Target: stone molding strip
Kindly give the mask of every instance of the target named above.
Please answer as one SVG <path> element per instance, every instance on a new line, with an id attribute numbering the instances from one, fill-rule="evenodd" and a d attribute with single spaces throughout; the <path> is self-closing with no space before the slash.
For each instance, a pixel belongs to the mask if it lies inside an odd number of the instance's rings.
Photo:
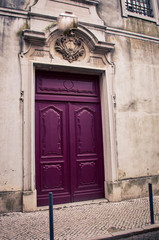
<path id="1" fill-rule="evenodd" d="M 54 0 L 54 2 L 63 3 L 61 4 L 69 5 L 77 7 L 89 9 L 89 7 L 87 6 L 81 6 L 76 2 L 75 1 L 71 3 L 67 2 L 62 2 L 58 0 Z M 82 0 L 80 1 L 83 2 Z"/>
<path id="2" fill-rule="evenodd" d="M 18 10 L 6 8 L 0 8 L 0 16 L 16 17 L 19 18 L 27 18 L 28 16 L 28 11 L 22 10 Z"/>
<path id="3" fill-rule="evenodd" d="M 118 29 L 116 28 L 103 26 L 80 22 L 83 26 L 88 26 L 96 28 L 103 29 L 108 34 L 113 34 L 126 37 L 129 37 L 142 40 L 149 41 L 157 43 L 159 43 L 159 38 L 151 36 L 138 33 L 131 32 L 124 30 Z M 12 17 L 23 18 L 27 19 L 29 16 L 32 17 L 36 18 L 45 19 L 56 20 L 56 17 L 48 16 L 40 14 L 33 13 L 26 11 L 4 8 L 0 8 L 0 16 L 7 16 Z"/>
<path id="4" fill-rule="evenodd" d="M 81 2 L 89 4 L 95 4 L 95 5 L 99 4 L 100 0 L 81 0 Z"/>
<path id="5" fill-rule="evenodd" d="M 79 2 L 86 4 L 89 4 L 98 5 L 100 1 L 101 0 L 77 0 L 79 1 L 72 0 L 72 2 L 76 3 L 77 6 L 78 1 Z M 63 2 L 59 0 L 54 0 L 57 2 L 63 3 L 71 5 L 75 5 L 76 4 L 70 3 Z M 79 7 L 79 4 L 78 5 Z"/>
<path id="6" fill-rule="evenodd" d="M 26 40 L 32 44 L 40 45 L 44 45 L 44 44 L 46 40 L 45 34 L 46 33 L 42 32 L 27 30 L 23 30 L 23 34 L 24 40 Z"/>
<path id="7" fill-rule="evenodd" d="M 109 34 L 113 34 L 121 36 L 133 38 L 141 40 L 149 41 L 157 43 L 159 43 L 159 38 L 151 36 L 138 33 L 131 32 L 115 28 L 109 27 L 106 28 L 106 33 Z"/>

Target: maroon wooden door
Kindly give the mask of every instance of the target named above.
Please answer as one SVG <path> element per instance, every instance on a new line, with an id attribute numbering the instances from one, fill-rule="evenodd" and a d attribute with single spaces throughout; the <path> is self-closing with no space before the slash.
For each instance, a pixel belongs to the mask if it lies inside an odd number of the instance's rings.
<path id="1" fill-rule="evenodd" d="M 92 199 L 104 197 L 104 180 L 102 140 L 101 122 L 100 103 L 99 99 L 98 78 L 81 75 L 75 75 L 41 72 L 37 72 L 36 99 L 36 182 L 38 201 L 38 205 L 48 205 L 48 192 L 53 191 L 54 203 L 60 203 Z"/>

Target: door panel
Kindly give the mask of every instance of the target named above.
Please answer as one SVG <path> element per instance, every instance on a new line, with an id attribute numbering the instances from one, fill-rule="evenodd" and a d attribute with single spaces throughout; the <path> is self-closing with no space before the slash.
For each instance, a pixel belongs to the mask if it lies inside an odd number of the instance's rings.
<path id="1" fill-rule="evenodd" d="M 96 76 L 92 76 L 80 74 L 76 74 L 51 72 L 39 71 L 38 77 L 38 81 L 36 83 L 36 92 L 39 94 L 66 95 L 83 96 L 98 97 L 99 93 L 98 82 L 98 80 Z"/>
<path id="2" fill-rule="evenodd" d="M 67 106 L 65 103 L 41 102 L 36 102 L 36 123 L 37 127 L 36 136 L 36 158 L 37 162 L 36 167 L 37 169 L 36 174 L 38 197 L 38 205 L 43 205 L 48 204 L 48 192 L 53 190 L 54 194 L 54 199 L 55 203 L 61 202 L 64 197 L 70 202 L 69 172 L 69 168 L 67 148 L 66 144 L 67 142 L 67 137 L 66 116 L 66 110 Z M 62 195 L 62 199 L 60 199 L 60 195 Z"/>
<path id="3" fill-rule="evenodd" d="M 103 161 L 101 136 L 101 125 L 98 123 L 101 121 L 100 116 L 100 104 L 83 103 L 79 104 L 80 103 L 70 104 L 70 123 L 71 127 L 70 138 L 71 146 L 73 146 L 71 149 L 71 162 L 72 184 L 72 189 L 73 195 L 72 197 L 74 201 L 88 199 L 93 199 L 99 197 L 103 197 L 104 192 L 103 191 L 103 183 L 104 185 L 103 176 Z"/>
<path id="4" fill-rule="evenodd" d="M 41 156 L 42 158 L 49 157 L 56 157 L 60 155 L 62 155 L 63 151 L 62 136 L 62 113 L 61 108 L 60 110 L 58 106 L 58 109 L 56 108 L 52 105 L 48 105 L 48 106 L 41 109 L 40 110 L 40 117 L 41 137 Z M 53 122 L 54 124 L 51 123 Z"/>

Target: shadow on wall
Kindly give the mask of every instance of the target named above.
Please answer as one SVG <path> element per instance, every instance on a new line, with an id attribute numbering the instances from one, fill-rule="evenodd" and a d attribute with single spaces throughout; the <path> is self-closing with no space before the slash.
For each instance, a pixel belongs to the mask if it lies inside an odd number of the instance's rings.
<path id="1" fill-rule="evenodd" d="M 1 0 L 0 3 L 0 7 L 2 7 L 14 9 L 25 9 L 28 4 L 29 1 L 30 3 L 30 0 Z"/>
<path id="2" fill-rule="evenodd" d="M 6 212 L 4 213 L 9 212 L 22 211 L 22 193 L 20 192 L 0 192 L 0 213 Z"/>

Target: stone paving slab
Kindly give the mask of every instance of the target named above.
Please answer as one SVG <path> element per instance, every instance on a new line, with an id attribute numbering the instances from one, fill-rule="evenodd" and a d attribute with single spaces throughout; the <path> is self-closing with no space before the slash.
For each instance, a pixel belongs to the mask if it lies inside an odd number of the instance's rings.
<path id="1" fill-rule="evenodd" d="M 142 230 L 146 227 L 151 228 L 150 221 L 149 206 L 149 202 L 148 198 L 143 198 L 141 199 L 137 199 L 113 203 L 108 202 L 104 199 L 84 202 L 78 202 L 69 204 L 57 205 L 54 206 L 54 224 L 55 240 L 84 240 L 101 239 L 103 235 L 106 238 L 125 233 L 128 231 L 132 231 L 135 229 Z M 36 239 L 49 240 L 49 211 L 45 208 L 39 208 L 39 211 L 27 213 L 18 213 L 0 214 L 0 240 L 32 240 Z M 154 200 L 155 223 L 159 225 L 159 197 L 155 195 Z"/>

